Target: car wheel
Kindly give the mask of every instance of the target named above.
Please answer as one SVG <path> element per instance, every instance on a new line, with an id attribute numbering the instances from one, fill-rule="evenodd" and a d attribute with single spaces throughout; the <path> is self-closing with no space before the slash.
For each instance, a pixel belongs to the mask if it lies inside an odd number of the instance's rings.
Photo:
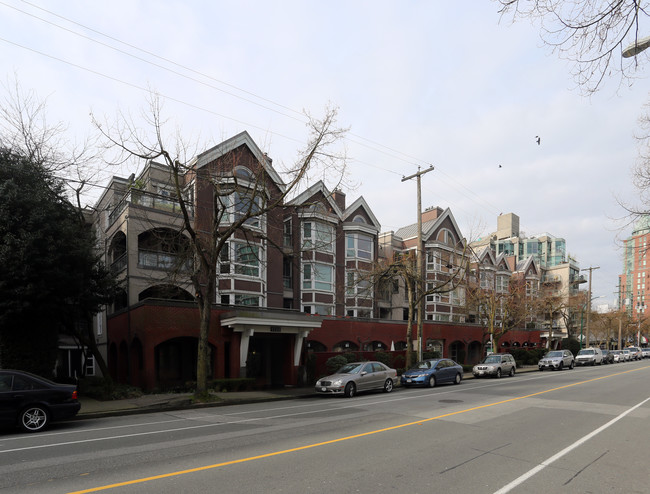
<path id="1" fill-rule="evenodd" d="M 383 389 L 384 392 L 389 393 L 393 390 L 393 383 L 392 379 L 387 379 L 384 384 Z"/>
<path id="2" fill-rule="evenodd" d="M 514 366 L 512 367 L 511 368 L 509 374 L 510 377 L 513 377 L 514 376 L 516 371 Z"/>
<path id="3" fill-rule="evenodd" d="M 560 362 L 558 369 L 560 371 L 564 370 L 563 369 L 563 362 Z"/>
<path id="4" fill-rule="evenodd" d="M 428 386 L 431 388 L 435 387 L 436 383 L 436 380 L 434 376 L 430 376 L 430 377 L 428 381 Z"/>
<path id="5" fill-rule="evenodd" d="M 346 384 L 344 391 L 345 396 L 350 398 L 356 395 L 356 385 L 352 382 L 350 382 Z"/>
<path id="6" fill-rule="evenodd" d="M 572 362 L 571 360 L 570 366 L 569 364 L 569 369 L 573 369 L 575 365 L 573 360 Z"/>
<path id="7" fill-rule="evenodd" d="M 49 422 L 49 413 L 44 407 L 37 405 L 25 408 L 20 414 L 19 419 L 19 424 L 22 429 L 27 432 L 37 432 L 44 429 Z"/>
<path id="8" fill-rule="evenodd" d="M 593 361 L 592 361 L 591 365 L 594 366 L 595 366 L 595 362 L 596 364 L 595 360 Z"/>
<path id="9" fill-rule="evenodd" d="M 496 378 L 501 378 L 501 370 L 502 369 L 498 368 L 496 374 Z"/>
<path id="10" fill-rule="evenodd" d="M 457 373 L 454 380 L 454 384 L 458 385 L 459 384 L 461 383 L 462 379 L 462 377 L 460 373 Z"/>

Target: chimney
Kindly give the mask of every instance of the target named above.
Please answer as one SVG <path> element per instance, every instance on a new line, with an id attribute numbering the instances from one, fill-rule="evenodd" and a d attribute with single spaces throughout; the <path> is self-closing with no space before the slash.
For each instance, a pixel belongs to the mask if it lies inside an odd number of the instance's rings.
<path id="1" fill-rule="evenodd" d="M 337 205 L 341 210 L 342 211 L 344 211 L 346 207 L 346 200 L 345 202 L 346 195 L 341 190 L 337 189 L 335 189 L 332 194 L 332 196 Z"/>
<path id="2" fill-rule="evenodd" d="M 424 223 L 435 219 L 442 215 L 443 212 L 442 208 L 438 207 L 429 207 L 423 212 L 422 213 L 422 222 Z"/>

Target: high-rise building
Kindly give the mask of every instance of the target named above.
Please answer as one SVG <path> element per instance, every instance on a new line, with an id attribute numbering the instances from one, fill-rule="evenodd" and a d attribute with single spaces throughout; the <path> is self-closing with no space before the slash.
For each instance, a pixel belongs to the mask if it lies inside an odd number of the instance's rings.
<path id="1" fill-rule="evenodd" d="M 645 316 L 647 309 L 645 299 L 646 283 L 650 291 L 650 263 L 648 263 L 648 247 L 650 243 L 650 216 L 644 216 L 635 223 L 632 235 L 624 241 L 624 256 L 622 273 L 619 277 L 619 307 L 626 310 L 627 314 L 634 320 L 639 320 Z"/>

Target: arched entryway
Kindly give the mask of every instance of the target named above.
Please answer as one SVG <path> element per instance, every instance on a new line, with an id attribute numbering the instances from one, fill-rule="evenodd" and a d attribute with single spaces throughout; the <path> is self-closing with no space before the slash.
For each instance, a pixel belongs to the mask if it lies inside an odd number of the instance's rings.
<path id="1" fill-rule="evenodd" d="M 188 382 L 196 381 L 197 353 L 198 339 L 191 337 L 178 337 L 166 341 L 156 346 L 154 352 L 154 361 L 156 381 L 158 385 L 163 388 L 171 388 L 185 385 Z M 214 366 L 213 357 L 216 353 L 213 346 L 209 344 L 208 359 L 208 377 L 212 377 Z"/>
<path id="2" fill-rule="evenodd" d="M 460 364 L 466 364 L 466 348 L 465 344 L 461 341 L 455 341 L 450 344 L 449 349 L 449 357 L 454 360 Z"/>

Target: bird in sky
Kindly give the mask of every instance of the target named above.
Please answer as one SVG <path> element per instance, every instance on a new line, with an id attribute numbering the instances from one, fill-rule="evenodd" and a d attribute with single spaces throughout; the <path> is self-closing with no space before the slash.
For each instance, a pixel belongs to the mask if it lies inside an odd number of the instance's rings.
<path id="1" fill-rule="evenodd" d="M 541 143 L 541 138 L 538 136 L 535 137 L 535 138 L 538 145 L 542 144 Z"/>

